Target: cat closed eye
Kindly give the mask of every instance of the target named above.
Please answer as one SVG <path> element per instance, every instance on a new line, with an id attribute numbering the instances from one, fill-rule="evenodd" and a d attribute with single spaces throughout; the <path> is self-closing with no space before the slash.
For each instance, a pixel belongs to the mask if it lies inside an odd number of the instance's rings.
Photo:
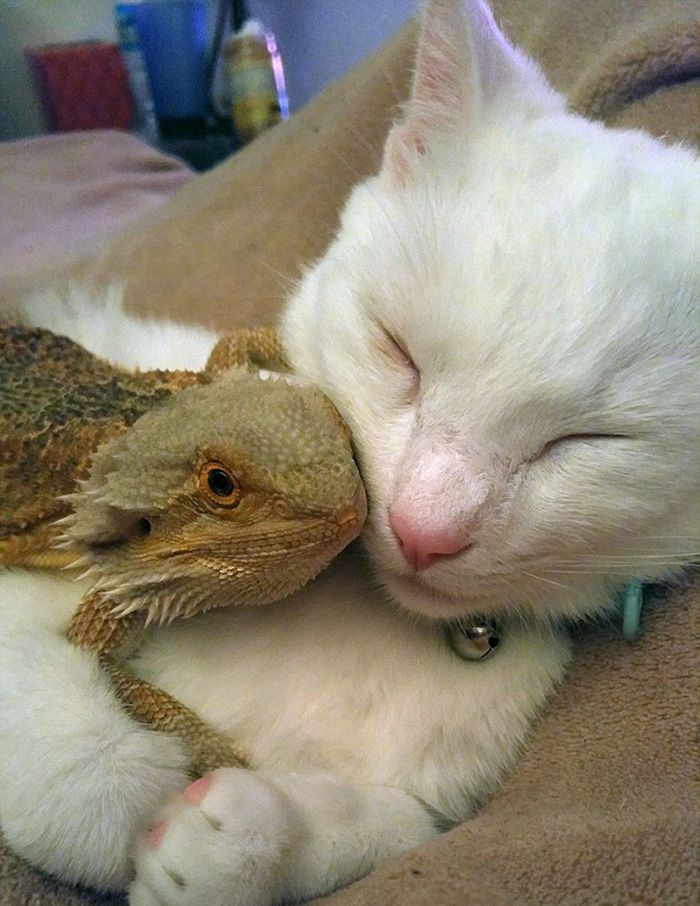
<path id="1" fill-rule="evenodd" d="M 411 380 L 408 396 L 409 401 L 412 401 L 416 396 L 420 386 L 420 372 L 413 359 L 406 349 L 404 344 L 386 329 L 382 327 L 382 350 L 388 357 L 393 364 L 399 366 L 399 368 L 410 376 Z"/>
<path id="2" fill-rule="evenodd" d="M 540 450 L 535 458 L 541 458 L 551 452 L 556 451 L 568 445 L 588 443 L 591 444 L 602 442 L 626 439 L 626 435 L 611 433 L 598 433 L 590 432 L 588 433 L 580 433 L 565 435 L 547 442 Z"/>

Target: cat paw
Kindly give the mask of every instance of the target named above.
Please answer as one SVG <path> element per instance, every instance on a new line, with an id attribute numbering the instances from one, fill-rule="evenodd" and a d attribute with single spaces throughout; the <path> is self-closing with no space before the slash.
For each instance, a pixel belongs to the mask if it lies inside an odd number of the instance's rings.
<path id="1" fill-rule="evenodd" d="M 274 786 L 254 773 L 242 769 L 226 768 L 209 774 L 191 784 L 182 794 L 165 806 L 151 830 L 139 841 L 135 855 L 136 876 L 129 890 L 129 903 L 133 906 L 200 906 L 270 906 L 282 899 L 282 857 L 289 848 L 289 826 L 288 807 Z"/>

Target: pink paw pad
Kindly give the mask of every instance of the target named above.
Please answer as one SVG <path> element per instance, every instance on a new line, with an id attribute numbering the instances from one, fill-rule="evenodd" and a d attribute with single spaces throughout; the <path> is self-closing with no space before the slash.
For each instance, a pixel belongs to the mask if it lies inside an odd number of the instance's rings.
<path id="1" fill-rule="evenodd" d="M 150 829 L 145 841 L 145 845 L 147 848 L 154 849 L 158 848 L 167 830 L 168 822 L 163 820 Z"/>
<path id="2" fill-rule="evenodd" d="M 206 775 L 191 783 L 183 792 L 182 796 L 186 803 L 190 805 L 196 805 L 200 804 L 207 794 L 211 786 L 212 782 L 211 775 Z"/>

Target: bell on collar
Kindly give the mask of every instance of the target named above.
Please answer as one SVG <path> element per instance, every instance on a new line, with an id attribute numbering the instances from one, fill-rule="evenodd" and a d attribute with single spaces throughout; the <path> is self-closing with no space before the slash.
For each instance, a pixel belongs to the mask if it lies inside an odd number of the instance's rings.
<path id="1" fill-rule="evenodd" d="M 501 640 L 501 629 L 495 622 L 474 618 L 472 622 L 463 622 L 450 626 L 450 638 L 453 649 L 459 656 L 467 660 L 478 661 L 483 660 L 489 656 L 499 644 Z"/>

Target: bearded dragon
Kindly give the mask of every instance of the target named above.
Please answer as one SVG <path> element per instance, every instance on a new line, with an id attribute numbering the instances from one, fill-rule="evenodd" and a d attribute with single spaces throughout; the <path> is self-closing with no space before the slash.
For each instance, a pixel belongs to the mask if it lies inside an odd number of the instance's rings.
<path id="1" fill-rule="evenodd" d="M 186 738 L 197 774 L 221 765 L 248 765 L 247 755 L 169 695 L 119 668 L 118 662 L 135 649 L 147 625 L 190 616 L 213 607 L 272 603 L 309 582 L 358 534 L 366 514 L 365 494 L 353 457 L 349 431 L 336 409 L 319 390 L 284 373 L 287 366 L 276 334 L 268 330 L 242 331 L 218 341 L 203 372 L 129 372 L 99 359 L 75 343 L 44 330 L 0 324 L 0 565 L 42 568 L 82 568 L 91 585 L 69 625 L 68 639 L 99 654 L 127 710 L 153 727 Z"/>

